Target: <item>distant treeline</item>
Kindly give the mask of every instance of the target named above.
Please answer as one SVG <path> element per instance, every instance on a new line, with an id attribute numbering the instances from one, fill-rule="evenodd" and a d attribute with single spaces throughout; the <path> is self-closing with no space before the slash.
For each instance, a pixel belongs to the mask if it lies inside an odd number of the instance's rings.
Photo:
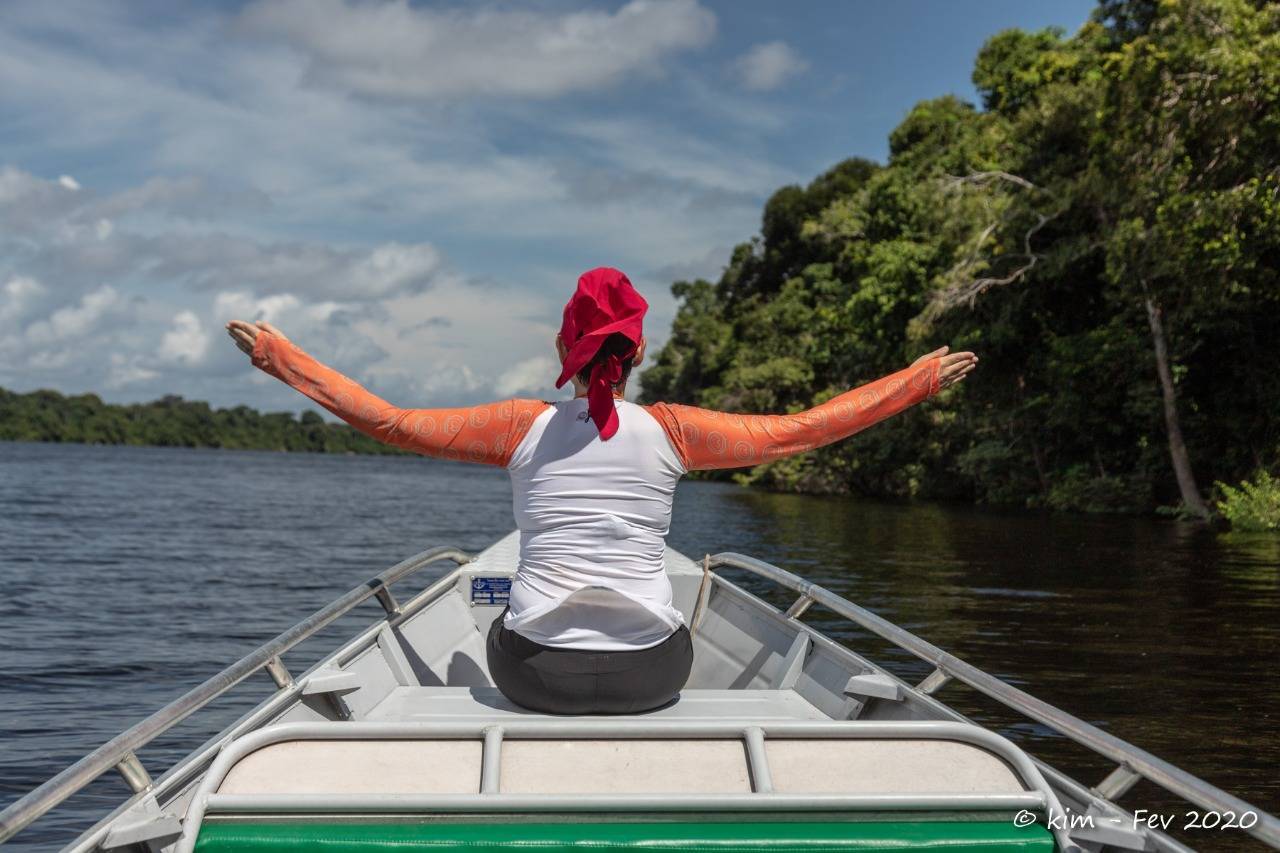
<path id="1" fill-rule="evenodd" d="M 262 413 L 245 406 L 215 410 L 204 402 L 189 401 L 177 396 L 167 396 L 149 403 L 124 405 L 106 404 L 96 395 L 65 396 L 49 389 L 22 394 L 0 388 L 0 440 L 123 445 L 138 445 L 273 450 L 328 453 L 399 454 L 403 451 L 383 445 L 343 424 L 328 423 L 312 410 L 297 417 L 288 412 Z"/>
<path id="2" fill-rule="evenodd" d="M 1102 0 L 1092 20 L 1072 37 L 1055 30 L 996 33 L 980 51 L 972 72 L 981 107 L 947 96 L 917 104 L 890 136 L 887 164 L 848 159 L 806 185 L 782 187 L 765 204 L 760 234 L 735 248 L 717 280 L 677 281 L 672 290 L 681 303 L 668 341 L 642 379 L 645 398 L 739 411 L 797 411 L 901 367 L 942 343 L 979 352 L 982 364 L 964 386 L 848 442 L 760 467 L 738 478 L 780 490 L 930 497 L 1067 510 L 1142 511 L 1171 504 L 1204 518 L 1216 481 L 1235 482 L 1257 471 L 1280 470 L 1280 379 L 1275 350 L 1280 324 L 1280 3 L 1245 0 Z"/>

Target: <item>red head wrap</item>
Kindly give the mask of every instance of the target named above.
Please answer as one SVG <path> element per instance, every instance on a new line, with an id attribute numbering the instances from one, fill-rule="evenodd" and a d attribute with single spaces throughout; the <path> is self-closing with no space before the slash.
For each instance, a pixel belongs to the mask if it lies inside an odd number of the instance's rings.
<path id="1" fill-rule="evenodd" d="M 617 430 L 618 420 L 613 401 L 612 386 L 623 378 L 621 360 L 634 354 L 642 335 L 642 323 L 648 304 L 635 290 L 625 275 L 617 269 L 602 267 L 585 272 L 579 279 L 576 292 L 565 306 L 560 338 L 568 350 L 556 388 L 562 386 L 589 363 L 610 335 L 620 332 L 633 342 L 630 350 L 621 356 L 613 355 L 593 367 L 588 385 L 588 411 L 603 440 L 611 438 Z"/>

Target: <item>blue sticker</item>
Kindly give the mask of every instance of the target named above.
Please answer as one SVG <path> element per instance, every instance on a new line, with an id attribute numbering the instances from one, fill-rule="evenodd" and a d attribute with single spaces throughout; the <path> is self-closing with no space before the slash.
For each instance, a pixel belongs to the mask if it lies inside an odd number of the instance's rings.
<path id="1" fill-rule="evenodd" d="M 471 582 L 471 603 L 477 605 L 508 605 L 512 581 L 511 577 L 472 577 Z"/>

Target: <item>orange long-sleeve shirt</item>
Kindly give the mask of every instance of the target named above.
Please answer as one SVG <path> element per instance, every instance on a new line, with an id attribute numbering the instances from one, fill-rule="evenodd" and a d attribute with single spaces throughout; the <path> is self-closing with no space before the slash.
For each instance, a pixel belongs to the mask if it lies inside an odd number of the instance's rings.
<path id="1" fill-rule="evenodd" d="M 616 399 L 619 429 L 607 442 L 601 440 L 582 398 L 552 404 L 534 400 L 509 400 L 462 408 L 406 409 L 393 406 L 278 336 L 262 332 L 254 343 L 253 364 L 297 389 L 361 431 L 381 441 L 430 456 L 504 466 L 512 478 L 514 516 L 521 531 L 520 562 L 511 590 L 505 626 L 546 645 L 598 649 L 646 648 L 680 626 L 683 616 L 675 609 L 663 559 L 676 483 L 689 470 L 750 466 L 804 452 L 854 434 L 928 397 L 938 389 L 940 361 L 936 358 L 845 393 L 804 412 L 788 415 L 744 415 L 669 404 L 642 406 Z M 616 613 L 559 609 L 572 594 L 585 587 L 603 585 L 627 598 L 642 608 L 620 623 Z"/>
<path id="2" fill-rule="evenodd" d="M 802 453 L 850 436 L 899 412 L 937 392 L 940 360 L 932 359 L 924 364 L 911 367 L 847 392 L 803 412 L 785 415 L 750 415 L 722 412 L 675 404 L 658 403 L 645 408 L 661 423 L 689 471 L 751 466 Z"/>
<path id="3" fill-rule="evenodd" d="M 853 435 L 927 398 L 938 391 L 940 360 L 935 358 L 841 394 L 804 412 L 789 415 L 727 413 L 684 405 L 661 403 L 641 407 L 659 423 L 688 471 L 752 466 L 812 450 Z M 290 341 L 263 331 L 254 343 L 253 364 L 298 390 L 361 431 L 387 444 L 435 457 L 505 466 L 536 418 L 551 407 L 550 402 L 516 399 L 459 408 L 407 409 L 394 406 L 337 371 L 318 362 Z"/>
<path id="4" fill-rule="evenodd" d="M 407 409 L 394 406 L 339 372 L 319 362 L 288 340 L 263 332 L 256 337 L 252 359 L 254 365 L 306 395 L 360 431 L 384 443 L 433 457 L 504 466 L 537 415 L 549 407 L 547 402 L 514 399 L 468 407 L 427 409 Z"/>

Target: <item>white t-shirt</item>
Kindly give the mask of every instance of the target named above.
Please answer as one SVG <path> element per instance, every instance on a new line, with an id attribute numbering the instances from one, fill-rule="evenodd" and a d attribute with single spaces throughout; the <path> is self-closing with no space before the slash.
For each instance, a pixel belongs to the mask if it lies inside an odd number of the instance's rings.
<path id="1" fill-rule="evenodd" d="M 282 336 L 259 333 L 254 345 L 253 363 L 377 440 L 433 457 L 507 466 L 512 480 L 515 518 L 521 533 L 521 553 L 505 626 L 543 645 L 603 650 L 641 649 L 658 644 L 682 625 L 683 617 L 674 607 L 663 559 L 676 483 L 686 471 L 746 467 L 794 455 L 845 438 L 935 394 L 940 389 L 940 358 L 930 359 L 832 398 L 804 412 L 786 415 L 742 415 L 661 402 L 645 408 L 616 399 L 619 431 L 606 443 L 588 416 L 586 398 L 551 404 L 535 400 L 511 400 L 453 409 L 405 409 L 388 403 L 315 359 Z"/>
<path id="2" fill-rule="evenodd" d="M 665 536 L 669 531 L 675 486 L 686 470 L 662 426 L 643 407 L 615 398 L 619 431 L 605 442 L 588 416 L 586 397 L 553 404 L 537 417 L 510 457 L 507 467 L 512 480 L 514 517 L 520 532 L 520 559 L 504 626 L 543 645 L 602 650 L 646 649 L 663 641 L 683 624 L 683 615 L 673 607 L 671 586 L 664 569 Z"/>

